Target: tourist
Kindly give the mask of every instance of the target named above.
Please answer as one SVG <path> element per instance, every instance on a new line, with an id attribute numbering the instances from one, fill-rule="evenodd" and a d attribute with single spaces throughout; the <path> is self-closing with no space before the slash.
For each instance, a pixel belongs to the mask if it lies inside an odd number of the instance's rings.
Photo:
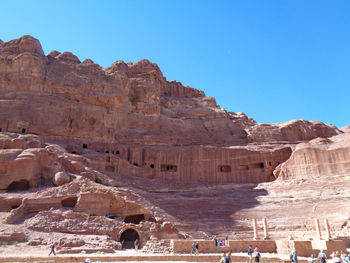
<path id="1" fill-rule="evenodd" d="M 290 256 L 290 259 L 292 263 L 298 263 L 298 260 L 296 250 L 293 250 Z"/>
<path id="2" fill-rule="evenodd" d="M 326 255 L 322 249 L 318 255 L 318 259 L 320 259 L 321 263 L 326 263 L 327 256 Z"/>
<path id="3" fill-rule="evenodd" d="M 90 259 L 91 258 L 88 258 L 84 260 L 84 263 L 92 263 Z"/>
<path id="4" fill-rule="evenodd" d="M 55 243 L 52 243 L 51 248 L 51 252 L 50 250 L 49 256 L 53 253 L 55 255 L 56 255 L 55 250 Z"/>
<path id="5" fill-rule="evenodd" d="M 225 241 L 225 245 L 228 246 L 228 236 L 226 236 Z"/>
<path id="6" fill-rule="evenodd" d="M 136 251 L 138 250 L 139 242 L 137 238 L 134 242 L 134 246 Z"/>
<path id="7" fill-rule="evenodd" d="M 231 263 L 231 252 L 228 252 L 227 256 L 226 257 L 226 263 Z"/>
<path id="8" fill-rule="evenodd" d="M 220 260 L 220 263 L 226 263 L 226 255 L 224 252 L 223 255 Z"/>
<path id="9" fill-rule="evenodd" d="M 334 263 L 341 263 L 342 261 L 341 260 L 341 256 L 337 250 L 336 252 L 335 252 L 332 254 L 333 260 Z"/>
<path id="10" fill-rule="evenodd" d="M 261 256 L 259 252 L 258 247 L 255 247 L 254 252 L 255 263 L 256 262 L 260 262 L 260 258 Z"/>
<path id="11" fill-rule="evenodd" d="M 215 242 L 215 246 L 218 246 L 218 242 L 216 237 L 215 235 L 213 239 Z"/>
<path id="12" fill-rule="evenodd" d="M 196 249 L 196 245 L 194 241 L 192 244 L 191 253 L 190 251 L 191 256 L 193 254 L 195 254 Z"/>
<path id="13" fill-rule="evenodd" d="M 343 259 L 342 257 L 343 262 L 348 263 L 350 263 L 350 253 L 347 254 L 349 255 L 344 254 Z"/>
<path id="14" fill-rule="evenodd" d="M 340 254 L 341 256 L 341 262 L 349 263 L 347 257 L 346 253 L 345 252 L 344 254 L 342 250 Z"/>
<path id="15" fill-rule="evenodd" d="M 195 249 L 197 255 L 198 253 L 199 255 L 199 245 L 197 241 L 195 247 L 196 251 Z"/>
<path id="16" fill-rule="evenodd" d="M 253 246 L 249 245 L 248 250 L 249 263 L 253 262 L 252 261 L 253 253 L 252 247 Z"/>

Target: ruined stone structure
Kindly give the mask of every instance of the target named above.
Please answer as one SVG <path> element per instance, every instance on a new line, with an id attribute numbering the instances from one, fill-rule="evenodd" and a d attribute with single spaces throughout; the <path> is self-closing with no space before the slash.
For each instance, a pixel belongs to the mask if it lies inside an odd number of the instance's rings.
<path id="1" fill-rule="evenodd" d="M 276 124 L 260 124 L 242 113 L 228 112 L 216 104 L 215 98 L 206 97 L 204 92 L 166 79 L 156 64 L 144 59 L 135 63 L 116 62 L 104 69 L 88 58 L 81 62 L 73 53 L 53 51 L 45 55 L 38 40 L 28 35 L 8 42 L 0 42 L 0 191 L 0 203 L 1 219 L 8 224 L 0 224 L 0 228 L 11 233 L 13 222 L 23 227 L 22 239 L 34 246 L 48 244 L 52 231 L 58 237 L 61 247 L 78 247 L 95 250 L 99 239 L 77 239 L 75 235 L 103 237 L 108 251 L 130 246 L 137 237 L 141 245 L 149 248 L 160 239 L 200 237 L 207 238 L 215 232 L 239 238 L 254 237 L 249 224 L 253 218 L 268 218 L 269 234 L 265 225 L 265 238 L 287 236 L 291 231 L 300 238 L 316 218 L 329 219 L 331 229 L 339 236 L 346 235 L 350 228 L 347 207 L 335 216 L 322 209 L 335 202 L 342 207 L 350 199 L 350 193 L 345 189 L 350 171 L 349 128 L 340 130 L 333 126 L 316 121 L 295 120 Z M 327 193 L 327 198 L 315 198 L 327 187 L 334 187 L 343 193 L 343 199 L 338 201 L 336 193 Z M 299 207 L 307 207 L 307 213 Z M 288 222 L 292 217 L 294 225 Z"/>

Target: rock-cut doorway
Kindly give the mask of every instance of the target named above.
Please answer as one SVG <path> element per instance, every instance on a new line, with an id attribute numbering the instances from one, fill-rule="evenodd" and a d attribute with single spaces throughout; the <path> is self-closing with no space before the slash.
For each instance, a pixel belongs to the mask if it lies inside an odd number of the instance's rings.
<path id="1" fill-rule="evenodd" d="M 130 249 L 134 248 L 134 243 L 137 238 L 139 242 L 140 240 L 140 238 L 136 230 L 129 228 L 122 232 L 121 236 L 120 237 L 120 241 L 122 244 L 122 248 L 125 249 Z"/>

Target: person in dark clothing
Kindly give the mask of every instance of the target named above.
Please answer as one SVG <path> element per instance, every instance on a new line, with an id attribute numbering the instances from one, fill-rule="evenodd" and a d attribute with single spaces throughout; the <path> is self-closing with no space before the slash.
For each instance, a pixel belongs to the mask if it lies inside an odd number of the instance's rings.
<path id="1" fill-rule="evenodd" d="M 293 250 L 290 256 L 290 259 L 292 263 L 298 263 L 298 259 L 297 255 L 296 250 Z"/>
<path id="2" fill-rule="evenodd" d="M 255 262 L 260 262 L 260 257 L 261 257 L 259 252 L 258 247 L 255 247 L 254 252 Z"/>
<path id="3" fill-rule="evenodd" d="M 216 243 L 218 243 L 217 240 L 216 236 L 214 236 L 213 240 L 215 241 L 215 245 L 218 246 L 218 244 Z"/>
<path id="4" fill-rule="evenodd" d="M 197 241 L 195 246 L 196 250 L 196 254 L 199 254 L 199 245 Z"/>
<path id="5" fill-rule="evenodd" d="M 326 263 L 327 256 L 326 255 L 322 249 L 318 255 L 318 260 L 319 258 L 321 263 Z"/>
<path id="6" fill-rule="evenodd" d="M 55 250 L 55 243 L 52 243 L 51 248 L 51 252 L 50 250 L 49 256 L 53 253 L 55 255 L 56 255 Z"/>
<path id="7" fill-rule="evenodd" d="M 249 245 L 248 249 L 247 253 L 248 251 L 249 263 L 253 262 L 252 261 L 253 253 L 252 247 L 253 246 Z"/>

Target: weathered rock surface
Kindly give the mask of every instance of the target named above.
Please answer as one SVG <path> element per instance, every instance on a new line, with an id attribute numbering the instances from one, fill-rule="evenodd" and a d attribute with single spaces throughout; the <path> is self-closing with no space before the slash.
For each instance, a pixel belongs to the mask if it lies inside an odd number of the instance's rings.
<path id="1" fill-rule="evenodd" d="M 70 182 L 71 178 L 67 173 L 63 172 L 58 172 L 54 175 L 54 179 L 53 181 L 54 185 L 59 186 L 64 184 Z"/>
<path id="2" fill-rule="evenodd" d="M 350 168 L 350 126 L 339 129 L 332 125 L 314 121 L 296 120 L 273 124 L 259 124 L 242 113 L 227 112 L 216 104 L 215 98 L 206 97 L 204 92 L 166 79 L 157 65 L 147 60 L 132 63 L 116 62 L 104 69 L 89 59 L 82 61 L 72 53 L 53 51 L 45 55 L 38 40 L 28 35 L 8 42 L 0 42 L 0 191 L 0 227 L 9 238 L 15 240 L 17 227 L 23 230 L 21 241 L 33 246 L 47 246 L 55 238 L 64 254 L 80 251 L 111 251 L 132 246 L 137 237 L 144 249 L 156 252 L 160 248 L 169 252 L 170 238 L 210 238 L 214 234 L 236 238 L 252 238 L 251 219 L 267 217 L 273 239 L 291 236 L 302 239 L 313 237 L 313 220 L 328 218 L 334 236 L 350 236 L 350 225 L 348 204 L 350 200 L 349 182 Z"/>
<path id="3" fill-rule="evenodd" d="M 345 133 L 329 138 L 320 138 L 312 140 L 307 143 L 302 143 L 298 145 L 287 162 L 281 164 L 275 172 L 276 176 L 283 180 L 288 178 L 299 179 L 314 178 L 316 182 L 320 177 L 332 175 L 343 176 L 348 176 L 350 173 L 350 133 Z"/>
<path id="4" fill-rule="evenodd" d="M 247 131 L 258 141 L 294 141 L 309 140 L 320 136 L 326 137 L 340 133 L 337 129 L 321 123 L 300 122 L 283 125 L 256 126 L 255 121 L 242 114 L 230 113 L 216 105 L 215 98 L 205 97 L 204 92 L 185 86 L 177 82 L 167 82 L 157 65 L 147 60 L 132 63 L 116 62 L 110 67 L 103 69 L 89 60 L 81 62 L 76 56 L 69 52 L 58 53 L 56 50 L 45 56 L 38 40 L 30 36 L 24 36 L 2 44 L 0 51 L 0 127 L 2 131 L 19 132 L 28 132 L 52 137 L 57 136 L 71 140 L 83 140 L 101 142 L 110 142 L 159 145 L 232 144 L 244 144 L 248 143 Z"/>

